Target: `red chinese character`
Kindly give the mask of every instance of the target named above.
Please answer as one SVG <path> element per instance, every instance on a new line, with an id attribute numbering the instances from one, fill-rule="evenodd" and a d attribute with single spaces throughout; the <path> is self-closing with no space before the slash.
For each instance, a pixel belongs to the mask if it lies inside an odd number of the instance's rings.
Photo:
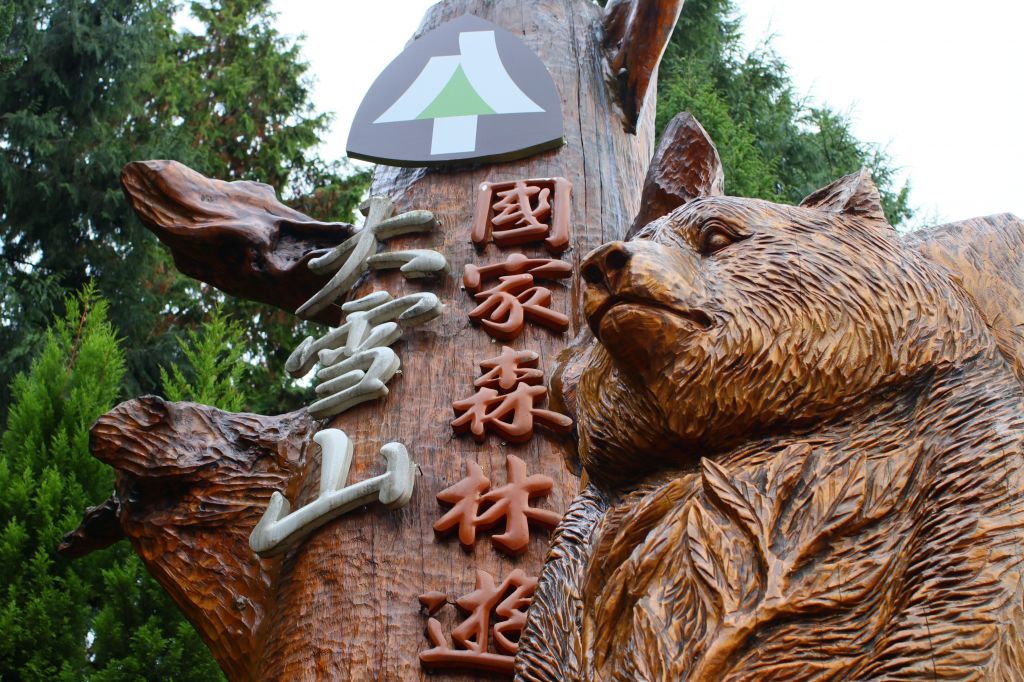
<path id="1" fill-rule="evenodd" d="M 455 601 L 458 608 L 469 615 L 451 632 L 452 646 L 446 642 L 440 622 L 432 617 L 428 619 L 427 634 L 433 647 L 419 654 L 421 665 L 428 670 L 449 669 L 465 669 L 490 671 L 511 674 L 513 670 L 514 656 L 518 648 L 518 640 L 525 625 L 526 611 L 530 604 L 537 584 L 537 578 L 528 576 L 520 569 L 515 569 L 496 587 L 494 577 L 486 571 L 477 570 L 475 590 Z M 493 634 L 495 647 L 503 653 L 497 654 L 488 652 L 488 639 Z M 496 623 L 491 627 L 492 612 Z"/>
<path id="2" fill-rule="evenodd" d="M 544 287 L 534 286 L 533 276 L 529 274 L 502 276 L 498 285 L 476 294 L 475 298 L 480 304 L 469 313 L 470 319 L 480 324 L 492 337 L 506 341 L 516 338 L 521 333 L 526 318 L 555 331 L 562 332 L 569 328 L 569 320 L 565 315 L 547 308 L 551 302 L 551 291 Z"/>
<path id="3" fill-rule="evenodd" d="M 501 534 L 492 536 L 492 543 L 499 549 L 510 555 L 519 555 L 527 550 L 529 542 L 529 521 L 553 529 L 561 519 L 560 515 L 550 510 L 534 508 L 530 504 L 530 499 L 549 494 L 553 487 L 553 480 L 548 476 L 537 474 L 527 476 L 525 461 L 510 454 L 506 459 L 507 481 L 506 485 L 493 489 L 482 497 L 482 501 L 491 503 L 490 507 L 482 514 L 477 517 L 476 522 L 479 527 L 488 528 L 504 520 L 506 530 Z"/>
<path id="4" fill-rule="evenodd" d="M 563 178 L 548 178 L 495 183 L 481 183 L 472 233 L 472 241 L 480 248 L 490 240 L 501 247 L 544 241 L 549 251 L 559 254 L 568 247 L 571 183 Z"/>
<path id="5" fill-rule="evenodd" d="M 498 245 L 514 245 L 536 241 L 546 235 L 549 227 L 548 223 L 540 221 L 548 219 L 551 207 L 549 200 L 551 192 L 550 188 L 531 185 L 518 180 L 510 189 L 493 192 L 498 199 L 492 206 L 493 214 L 491 219 L 492 229 L 492 237 Z"/>
<path id="6" fill-rule="evenodd" d="M 466 549 L 471 549 L 475 543 L 478 514 L 483 494 L 490 488 L 490 481 L 476 462 L 467 462 L 467 476 L 454 485 L 438 493 L 436 497 L 439 502 L 453 504 L 452 508 L 433 525 L 434 532 L 444 535 L 457 526 L 460 544 Z"/>
<path id="7" fill-rule="evenodd" d="M 513 253 L 508 256 L 504 262 L 485 266 L 479 266 L 472 264 L 465 265 L 463 279 L 463 284 L 468 293 L 476 293 L 483 282 L 491 280 L 503 275 L 510 275 L 526 273 L 531 275 L 536 279 L 554 280 L 568 278 L 572 273 L 572 265 L 560 260 L 544 258 L 529 258 L 520 253 Z"/>
<path id="8" fill-rule="evenodd" d="M 507 346 L 503 346 L 501 355 L 484 360 L 479 363 L 481 370 L 486 370 L 484 374 L 473 382 L 476 388 L 491 388 L 503 393 L 512 390 L 520 383 L 535 385 L 543 383 L 543 371 L 537 368 L 539 356 L 535 351 L 516 351 Z"/>
<path id="9" fill-rule="evenodd" d="M 513 392 L 503 395 L 490 388 L 481 388 L 470 398 L 452 402 L 457 418 L 450 423 L 457 434 L 471 432 L 477 442 L 483 442 L 487 430 L 495 432 L 508 442 L 521 443 L 532 438 L 535 421 L 558 433 L 568 433 L 572 427 L 572 420 L 565 415 L 535 407 L 535 402 L 546 398 L 547 390 L 544 386 L 535 386 L 519 383 Z"/>
<path id="10" fill-rule="evenodd" d="M 492 542 L 497 549 L 514 556 L 527 551 L 530 539 L 529 522 L 549 528 L 555 527 L 561 518 L 557 512 L 531 507 L 530 500 L 550 493 L 554 483 L 550 477 L 538 474 L 528 475 L 525 462 L 516 456 L 510 455 L 506 458 L 507 484 L 489 491 L 490 481 L 483 473 L 479 465 L 473 462 L 467 463 L 467 477 L 437 494 L 438 502 L 454 505 L 451 509 L 432 526 L 437 534 L 445 534 L 458 526 L 460 543 L 466 549 L 471 549 L 475 542 L 477 529 L 488 529 L 504 520 L 504 533 L 492 536 Z M 490 505 L 480 514 L 480 506 Z"/>

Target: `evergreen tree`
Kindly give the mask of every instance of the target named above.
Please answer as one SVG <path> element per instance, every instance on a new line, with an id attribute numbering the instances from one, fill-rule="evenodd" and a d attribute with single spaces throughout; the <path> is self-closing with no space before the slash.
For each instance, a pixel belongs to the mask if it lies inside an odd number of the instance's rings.
<path id="1" fill-rule="evenodd" d="M 245 352 L 243 327 L 226 316 L 218 305 L 199 331 L 193 330 L 188 331 L 189 341 L 180 340 L 180 347 L 188 366 L 185 372 L 177 365 L 172 366 L 170 372 L 161 367 L 161 380 L 166 397 L 173 401 L 189 401 L 213 406 L 230 411 L 240 411 L 246 402 L 246 393 L 242 381 L 244 370 L 243 358 Z"/>
<path id="2" fill-rule="evenodd" d="M 88 453 L 88 431 L 94 420 L 112 406 L 120 390 L 126 365 L 113 328 L 107 319 L 107 305 L 87 286 L 81 295 L 67 299 L 65 314 L 46 332 L 44 345 L 27 374 L 18 375 L 13 384 L 14 399 L 0 443 L 0 520 L 0 680 L 211 680 L 221 676 L 207 649 L 124 542 L 71 562 L 55 553 L 65 531 L 76 527 L 86 506 L 110 495 L 114 472 Z"/>
<path id="3" fill-rule="evenodd" d="M 161 63 L 159 106 L 191 143 L 192 166 L 206 174 L 226 180 L 241 179 L 264 181 L 279 190 L 287 203 L 320 221 L 351 221 L 371 178 L 369 171 L 355 172 L 344 162 L 327 162 L 312 151 L 330 122 L 330 117 L 313 111 L 306 63 L 301 60 L 300 44 L 283 38 L 274 26 L 275 15 L 269 0 L 205 0 L 191 3 L 191 13 L 202 24 L 202 33 L 178 35 L 172 56 Z M 298 408 L 304 396 L 284 370 L 286 358 L 305 336 L 318 333 L 311 323 L 300 321 L 288 312 L 257 303 L 233 299 L 230 303 L 234 316 L 245 327 L 245 383 L 250 389 L 248 410 L 272 414 Z M 191 302 L 202 296 L 205 308 L 226 298 L 209 288 L 194 282 L 184 286 L 189 293 L 176 299 L 182 314 L 174 321 L 178 328 L 196 324 L 201 310 Z"/>
<path id="4" fill-rule="evenodd" d="M 169 365 L 178 354 L 178 336 L 199 324 L 221 295 L 180 275 L 157 240 L 136 220 L 117 186 L 120 169 L 130 159 L 175 158 L 213 177 L 258 179 L 273 183 L 289 199 L 322 220 L 349 219 L 367 181 L 365 174 L 349 178 L 347 166 L 323 161 L 311 152 L 328 119 L 311 111 L 309 87 L 296 45 L 275 32 L 269 1 L 237 0 L 192 4 L 192 12 L 204 23 L 201 35 L 174 32 L 172 0 L 62 0 L 0 0 L 13 10 L 9 43 L 33 57 L 0 81 L 0 348 L 0 416 L 6 413 L 10 378 L 26 367 L 43 342 L 43 332 L 65 294 L 92 280 L 112 303 L 111 318 L 125 343 L 128 394 L 155 392 L 160 386 L 159 367 Z M 281 368 L 288 351 L 262 354 L 260 344 L 269 335 L 297 343 L 303 333 L 290 316 L 255 304 L 241 304 L 235 312 L 245 325 L 250 356 L 247 378 L 259 405 L 279 411 L 296 405 Z"/>
<path id="5" fill-rule="evenodd" d="M 6 47 L 13 23 L 14 9 L 12 2 L 0 2 L 0 78 L 12 73 L 20 62 L 20 56 L 14 54 L 10 54 L 11 50 Z"/>
<path id="6" fill-rule="evenodd" d="M 701 122 L 717 145 L 725 169 L 726 189 L 729 194 L 761 198 L 782 203 L 798 203 L 804 196 L 845 174 L 868 166 L 879 187 L 888 219 L 895 225 L 910 217 L 907 187 L 894 187 L 895 170 L 887 156 L 876 146 L 856 140 L 845 117 L 825 106 L 811 106 L 796 95 L 785 65 L 768 44 L 750 54 L 743 49 L 739 20 L 732 0 L 687 0 L 659 71 L 658 126 L 659 131 L 678 111 L 689 111 Z"/>
<path id="7" fill-rule="evenodd" d="M 111 0 L 97 4 L 88 0 L 13 0 L 10 42 L 30 58 L 0 81 L 0 345 L 6 351 L 0 359 L 0 390 L 5 394 L 14 372 L 27 368 L 28 361 L 40 347 L 47 323 L 59 309 L 65 292 L 77 290 L 92 277 L 103 292 L 119 300 L 111 315 L 124 336 L 139 335 L 133 328 L 152 328 L 159 303 L 147 287 L 139 285 L 138 276 L 150 270 L 154 252 L 140 225 L 131 220 L 116 182 L 119 171 L 137 143 L 145 149 L 146 127 L 130 115 L 140 99 L 143 74 L 171 35 L 171 3 L 166 0 Z M 146 150 L 161 156 L 174 152 L 166 146 L 154 143 Z M 5 414 L 7 399 L 0 399 Z"/>

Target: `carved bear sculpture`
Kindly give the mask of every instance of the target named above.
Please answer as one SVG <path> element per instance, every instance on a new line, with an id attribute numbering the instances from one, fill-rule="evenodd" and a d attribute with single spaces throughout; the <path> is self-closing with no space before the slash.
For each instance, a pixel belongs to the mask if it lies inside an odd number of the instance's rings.
<path id="1" fill-rule="evenodd" d="M 885 222 L 877 190 L 863 171 L 811 195 L 799 208 L 724 196 L 697 197 L 641 229 L 632 241 L 607 243 L 584 259 L 585 311 L 593 334 L 565 354 L 558 379 L 565 406 L 578 420 L 578 456 L 586 485 L 557 532 L 521 644 L 516 673 L 523 680 L 717 680 L 1024 679 L 1024 582 L 1024 407 L 1019 330 L 999 308 L 1020 292 L 988 292 L 1004 276 L 942 250 L 943 235 L 903 238 Z"/>

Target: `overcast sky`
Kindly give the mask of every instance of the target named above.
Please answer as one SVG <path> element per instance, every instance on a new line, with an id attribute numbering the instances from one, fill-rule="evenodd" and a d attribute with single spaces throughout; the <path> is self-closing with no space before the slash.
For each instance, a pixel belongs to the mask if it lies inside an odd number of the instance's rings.
<path id="1" fill-rule="evenodd" d="M 1024 158 L 1024 5 L 1020 0 L 975 0 L 969 3 L 946 0 L 738 0 L 747 44 L 753 46 L 772 34 L 772 45 L 789 66 L 798 93 L 851 115 L 858 138 L 883 145 L 912 184 L 911 201 L 920 213 L 915 222 L 933 223 L 1009 211 L 1024 217 L 1024 174 L 1019 169 Z M 303 51 L 315 80 L 314 99 L 318 110 L 334 112 L 335 120 L 323 146 L 326 156 L 343 157 L 350 123 L 360 100 L 380 71 L 399 53 L 432 2 L 425 0 L 379 0 L 375 2 L 324 0 L 276 0 L 280 30 L 291 35 L 306 34 Z"/>

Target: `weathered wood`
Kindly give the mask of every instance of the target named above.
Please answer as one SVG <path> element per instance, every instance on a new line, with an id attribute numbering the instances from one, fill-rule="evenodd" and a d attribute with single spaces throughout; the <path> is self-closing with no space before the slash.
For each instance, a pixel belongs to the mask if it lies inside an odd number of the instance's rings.
<path id="1" fill-rule="evenodd" d="M 452 270 L 437 281 L 408 281 L 392 269 L 367 273 L 351 297 L 385 289 L 396 297 L 423 291 L 436 293 L 447 306 L 440 320 L 407 332 L 396 346 L 404 372 L 391 380 L 387 398 L 355 407 L 329 422 L 351 438 L 356 454 L 350 477 L 362 481 L 380 470 L 376 453 L 385 442 L 403 442 L 421 469 L 410 505 L 394 512 L 374 505 L 333 520 L 277 558 L 259 560 L 246 543 L 272 492 L 281 491 L 296 509 L 317 497 L 320 461 L 311 436 L 326 424 L 286 414 L 287 429 L 272 419 L 144 400 L 122 405 L 94 431 L 94 448 L 118 470 L 121 525 L 153 572 L 191 619 L 232 679 L 422 679 L 419 654 L 438 643 L 425 637 L 419 595 L 442 592 L 452 599 L 470 592 L 485 573 L 501 583 L 512 576 L 531 590 L 547 546 L 548 532 L 535 529 L 526 548 L 515 542 L 512 558 L 481 542 L 469 552 L 434 533 L 433 524 L 446 513 L 435 496 L 461 479 L 468 463 L 476 463 L 494 480 L 500 480 L 509 454 L 520 458 L 529 473 L 552 481 L 552 491 L 534 502 L 539 510 L 561 513 L 577 491 L 577 479 L 565 466 L 561 438 L 541 428 L 528 443 L 507 444 L 492 435 L 480 443 L 454 434 L 452 402 L 474 393 L 479 361 L 498 355 L 499 346 L 467 317 L 477 302 L 459 284 L 466 265 L 492 266 L 519 252 L 531 259 L 552 258 L 543 245 L 475 249 L 470 237 L 479 184 L 534 178 L 566 178 L 572 187 L 568 250 L 559 256 L 576 271 L 582 255 L 603 242 L 623 236 L 639 206 L 640 184 L 652 152 L 654 106 L 644 106 L 631 135 L 607 85 L 602 8 L 584 0 L 448 0 L 430 9 L 419 33 L 466 12 L 479 15 L 521 36 L 546 64 L 560 92 L 566 145 L 517 162 L 448 170 L 377 168 L 372 194 L 393 200 L 396 211 L 430 210 L 440 225 L 435 235 L 407 235 L 392 240 L 389 250 L 433 249 L 445 254 Z M 303 239 L 274 240 L 302 218 L 281 215 L 268 187 L 216 182 L 161 163 L 132 165 L 126 173 L 126 191 L 140 215 L 174 251 L 180 269 L 229 292 L 297 309 L 326 279 L 299 273 L 349 235 L 347 227 L 315 226 Z M 569 316 L 568 334 L 529 324 L 509 346 L 538 354 L 540 369 L 549 372 L 559 351 L 584 325 L 577 276 L 552 285 L 552 309 Z M 510 670 L 510 641 L 493 651 L 492 669 Z M 457 622 L 453 609 L 443 609 L 433 627 L 449 632 Z M 654 72 L 660 49 L 641 58 L 637 74 Z M 131 487 L 163 475 L 174 487 Z M 537 277 L 565 278 L 564 268 L 547 265 Z M 208 519 L 226 503 L 228 526 Z M 219 575 L 228 589 L 214 592 L 210 576 Z M 202 467 L 192 466 L 198 451 L 210 454 Z M 274 214 L 258 221 L 254 205 Z M 640 38 L 634 27 L 622 49 Z M 192 513 L 205 521 L 200 529 L 191 524 Z M 218 464 L 218 450 L 233 462 Z M 276 462 L 272 477 L 261 472 Z M 232 589 L 245 601 L 231 602 Z M 108 429 L 109 421 L 131 425 Z"/>
<path id="2" fill-rule="evenodd" d="M 1024 560 L 1024 385 L 1020 377 L 1021 251 L 1024 223 L 1008 216 L 969 221 L 902 238 L 884 222 L 878 191 L 864 172 L 850 175 L 813 194 L 798 208 L 729 197 L 702 197 L 643 229 L 634 241 L 609 243 L 586 256 L 584 309 L 595 338 L 579 343 L 562 365 L 562 401 L 577 418 L 580 458 L 590 484 L 562 523 L 536 592 L 516 660 L 522 680 L 1018 679 L 1024 667 L 1024 619 L 1020 599 Z"/>
<path id="3" fill-rule="evenodd" d="M 398 347 L 404 376 L 392 381 L 387 400 L 360 406 L 331 422 L 353 437 L 357 453 L 394 439 L 406 444 L 423 473 L 409 507 L 391 514 L 370 509 L 365 516 L 345 518 L 326 527 L 286 560 L 281 576 L 279 609 L 267 636 L 262 667 L 267 679 L 306 679 L 344 669 L 353 679 L 418 679 L 423 675 L 417 655 L 431 646 L 423 634 L 427 619 L 419 611 L 421 594 L 439 590 L 453 599 L 472 591 L 477 570 L 485 570 L 500 580 L 516 567 L 536 576 L 549 539 L 544 530 L 533 531 L 528 551 L 513 560 L 493 550 L 488 542 L 478 542 L 469 554 L 453 539 L 437 539 L 432 526 L 446 512 L 434 496 L 462 479 L 468 463 L 477 462 L 492 480 L 501 480 L 507 453 L 521 457 L 531 473 L 552 477 L 555 488 L 537 506 L 562 512 L 577 491 L 577 478 L 565 467 L 559 441 L 540 428 L 528 444 L 504 445 L 492 435 L 481 445 L 451 432 L 452 401 L 474 394 L 479 361 L 497 355 L 500 347 L 467 319 L 476 302 L 460 286 L 458 275 L 467 263 L 482 266 L 504 261 L 510 253 L 520 251 L 533 258 L 551 257 L 543 245 L 503 250 L 491 243 L 478 253 L 470 239 L 477 188 L 482 183 L 532 178 L 563 177 L 572 182 L 571 249 L 561 256 L 577 270 L 580 257 L 602 242 L 623 236 L 638 208 L 640 184 L 653 148 L 653 106 L 644 110 L 636 135 L 626 134 L 603 77 L 600 7 L 575 0 L 530 0 L 496 3 L 477 0 L 440 3 L 429 12 L 420 33 L 464 12 L 474 13 L 519 35 L 546 63 L 562 97 L 567 143 L 560 149 L 512 163 L 442 172 L 378 167 L 371 193 L 391 197 L 399 210 L 432 210 L 439 223 L 439 239 L 403 238 L 391 248 L 431 248 L 445 253 L 454 274 L 437 288 L 405 281 L 391 273 L 378 273 L 354 294 L 385 288 L 396 295 L 425 289 L 437 293 L 448 308 L 438 323 L 409 332 Z M 539 353 L 541 369 L 550 370 L 556 355 L 584 324 L 576 278 L 569 285 L 547 284 L 554 292 L 552 309 L 569 314 L 572 328 L 561 336 L 528 323 L 522 335 L 507 345 Z M 447 634 L 458 621 L 449 607 L 437 615 Z M 353 476 L 369 475 L 368 460 L 355 461 Z"/>
<path id="4" fill-rule="evenodd" d="M 126 196 L 139 218 L 172 252 L 175 264 L 181 272 L 230 294 L 271 304 L 292 313 L 328 279 L 310 269 L 309 262 L 352 236 L 352 226 L 344 223 L 325 223 L 317 221 L 280 203 L 273 188 L 261 183 L 246 181 L 226 182 L 206 177 L 177 162 L 157 160 L 128 163 L 122 172 L 121 183 Z M 331 304 L 311 318 L 329 324 L 336 324 L 340 314 L 338 307 Z"/>

